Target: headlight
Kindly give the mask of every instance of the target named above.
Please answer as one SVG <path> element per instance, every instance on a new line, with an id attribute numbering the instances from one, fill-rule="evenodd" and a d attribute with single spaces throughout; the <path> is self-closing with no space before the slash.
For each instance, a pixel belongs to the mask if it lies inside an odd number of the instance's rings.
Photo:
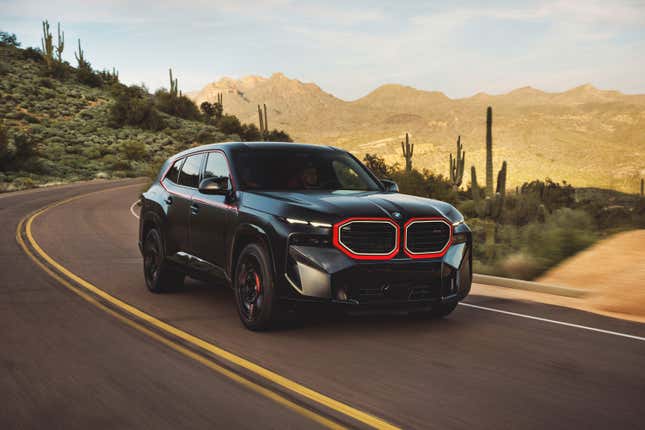
<path id="1" fill-rule="evenodd" d="M 311 225 L 311 226 L 319 228 L 331 228 L 332 224 L 316 221 L 310 221 L 298 219 L 290 218 L 284 218 L 285 221 L 291 224 Z"/>

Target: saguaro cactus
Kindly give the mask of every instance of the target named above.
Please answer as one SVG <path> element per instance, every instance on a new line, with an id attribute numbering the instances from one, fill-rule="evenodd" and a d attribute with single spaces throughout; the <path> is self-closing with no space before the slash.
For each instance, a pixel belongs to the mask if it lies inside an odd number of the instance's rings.
<path id="1" fill-rule="evenodd" d="M 58 23 L 57 26 L 57 44 L 55 50 L 56 50 L 57 58 L 58 62 L 62 62 L 62 54 L 64 50 L 64 32 L 61 33 L 60 27 L 60 23 Z"/>
<path id="2" fill-rule="evenodd" d="M 264 123 L 265 131 L 268 135 L 269 130 L 268 123 L 267 109 L 266 104 L 263 104 L 264 112 Z"/>
<path id="3" fill-rule="evenodd" d="M 641 197 L 644 197 L 645 195 L 645 179 L 641 178 L 640 187 L 640 193 Z"/>
<path id="4" fill-rule="evenodd" d="M 258 108 L 259 124 L 259 130 L 262 136 L 262 140 L 266 140 L 268 135 L 268 121 L 266 104 L 263 104 L 264 111 L 262 108 L 258 103 L 257 110 Z"/>
<path id="5" fill-rule="evenodd" d="M 506 193 L 507 171 L 507 162 L 504 160 L 502 167 L 498 173 L 496 188 L 496 192 L 492 194 L 485 193 L 483 201 L 481 195 L 479 186 L 477 182 L 476 171 L 474 166 L 471 167 L 471 192 L 478 214 L 483 218 L 491 218 L 496 220 L 500 218 L 502 214 Z"/>
<path id="6" fill-rule="evenodd" d="M 465 152 L 462 151 L 463 147 L 460 141 L 460 136 L 458 136 L 457 143 L 457 150 L 456 155 L 453 160 L 452 152 L 450 155 L 450 180 L 454 190 L 456 191 L 462 183 L 464 170 L 465 158 Z"/>
<path id="7" fill-rule="evenodd" d="M 412 160 L 413 154 L 414 144 L 410 144 L 409 140 L 409 136 L 406 131 L 405 139 L 405 143 L 402 141 L 401 143 L 402 153 L 405 160 L 405 166 L 406 172 L 411 172 L 412 168 Z"/>
<path id="8" fill-rule="evenodd" d="M 78 52 L 75 52 L 75 57 L 78 63 L 78 69 L 83 68 L 88 66 L 88 64 L 85 59 L 84 56 L 84 52 L 81 46 L 81 42 L 79 38 L 78 41 Z"/>
<path id="9" fill-rule="evenodd" d="M 169 67 L 169 72 L 170 88 L 169 92 L 172 96 L 177 97 L 179 92 L 178 91 L 178 82 L 177 78 L 173 79 L 172 69 L 170 68 Z"/>
<path id="10" fill-rule="evenodd" d="M 487 109 L 486 132 L 486 192 L 488 196 L 492 195 L 493 191 L 493 169 L 492 146 L 492 107 L 489 106 Z"/>
<path id="11" fill-rule="evenodd" d="M 43 32 L 43 37 L 41 38 L 41 42 L 42 52 L 46 63 L 49 68 L 53 67 L 54 59 L 54 54 L 53 37 L 51 33 L 49 28 L 49 24 L 47 20 L 42 22 Z"/>

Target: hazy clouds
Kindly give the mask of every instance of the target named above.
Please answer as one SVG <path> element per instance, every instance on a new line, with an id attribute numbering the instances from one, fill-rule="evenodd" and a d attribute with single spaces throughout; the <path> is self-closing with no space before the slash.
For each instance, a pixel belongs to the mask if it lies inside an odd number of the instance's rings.
<path id="1" fill-rule="evenodd" d="M 312 81 L 341 98 L 350 99 L 362 96 L 381 83 L 394 82 L 447 93 L 451 97 L 469 96 L 479 91 L 498 93 L 526 85 L 554 91 L 589 82 L 599 87 L 630 92 L 645 92 L 645 1 L 575 1 L 499 2 L 394 2 L 292 1 L 286 0 L 240 1 L 59 1 L 41 2 L 0 0 L 0 29 L 16 33 L 24 45 L 40 45 L 40 19 L 48 18 L 51 24 L 61 20 L 66 33 L 67 47 L 64 56 L 73 63 L 73 51 L 77 37 L 81 37 L 88 57 L 97 68 L 116 66 L 126 82 L 144 82 L 153 89 L 166 84 L 167 67 L 172 66 L 183 90 L 197 89 L 220 76 L 267 75 L 277 71 L 305 81 Z"/>

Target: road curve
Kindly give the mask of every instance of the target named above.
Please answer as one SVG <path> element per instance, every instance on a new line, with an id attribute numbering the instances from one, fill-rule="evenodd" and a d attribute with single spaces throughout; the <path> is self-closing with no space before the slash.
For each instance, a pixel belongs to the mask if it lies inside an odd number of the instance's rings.
<path id="1" fill-rule="evenodd" d="M 54 201 L 89 191 L 103 190 L 124 184 L 100 183 L 68 186 L 2 196 L 0 200 L 0 265 L 0 428 L 62 428 L 69 429 L 108 428 L 276 428 L 324 428 L 317 421 L 281 405 L 185 356 L 139 332 L 109 315 L 99 311 L 62 287 L 31 261 L 20 248 L 15 238 L 18 222 L 26 214 Z M 60 246 L 76 240 L 61 231 Z M 128 188 L 133 191 L 142 185 Z"/>
<path id="2" fill-rule="evenodd" d="M 39 423 L 58 423 L 67 427 L 206 427 L 268 427 L 309 428 L 320 423 L 249 390 L 127 326 L 72 295 L 41 271 L 22 253 L 14 238 L 18 221 L 29 212 L 57 200 L 98 189 L 104 190 L 53 208 L 34 220 L 33 235 L 45 252 L 62 265 L 95 286 L 162 321 L 331 398 L 398 426 L 409 428 L 492 428 L 639 427 L 642 423 L 641 403 L 645 390 L 645 326 L 558 307 L 473 296 L 466 301 L 478 307 L 461 306 L 444 321 L 422 321 L 399 315 L 348 317 L 311 316 L 301 324 L 267 333 L 252 333 L 243 329 L 235 312 L 232 294 L 224 287 L 190 281 L 176 293 L 152 296 L 145 288 L 137 245 L 137 222 L 130 210 L 141 186 L 113 189 L 124 184 L 87 184 L 0 198 L 1 229 L 0 316 L 0 366 L 0 428 L 37 427 Z M 631 338 L 580 328 L 575 325 L 635 336 Z"/>

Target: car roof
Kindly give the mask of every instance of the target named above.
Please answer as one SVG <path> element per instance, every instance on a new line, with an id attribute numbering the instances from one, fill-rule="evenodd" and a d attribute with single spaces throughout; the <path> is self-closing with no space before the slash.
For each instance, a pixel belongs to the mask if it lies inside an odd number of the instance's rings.
<path id="1" fill-rule="evenodd" d="M 220 149 L 228 153 L 232 150 L 257 149 L 286 150 L 292 150 L 296 146 L 301 149 L 324 151 L 345 151 L 343 150 L 332 146 L 289 142 L 228 142 L 202 145 L 190 148 L 174 155 L 172 159 L 179 158 L 196 152 Z"/>

